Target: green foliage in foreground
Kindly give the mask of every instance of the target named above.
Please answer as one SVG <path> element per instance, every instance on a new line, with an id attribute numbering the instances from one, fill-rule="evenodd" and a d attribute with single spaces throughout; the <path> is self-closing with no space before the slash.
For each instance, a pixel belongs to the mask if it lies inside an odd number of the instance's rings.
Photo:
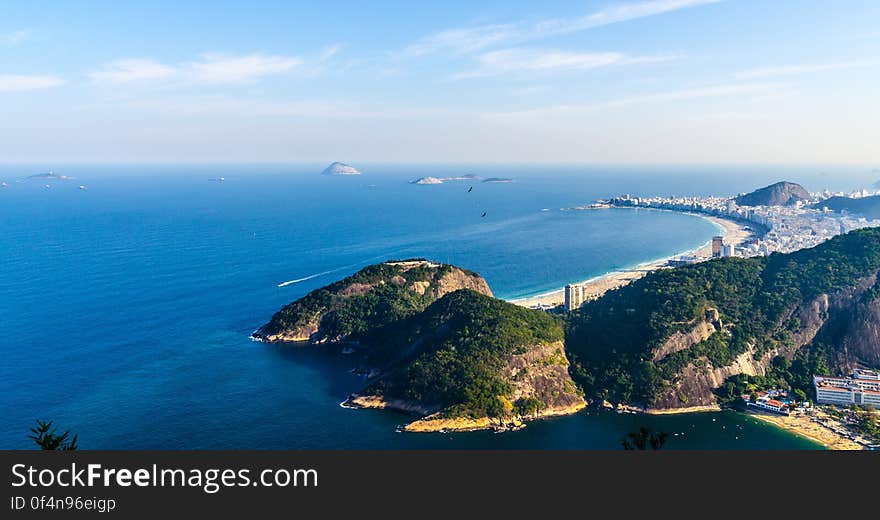
<path id="1" fill-rule="evenodd" d="M 505 417 L 515 410 L 520 415 L 533 414 L 547 405 L 536 399 L 524 399 L 511 403 L 508 398 L 513 389 L 501 373 L 510 356 L 524 353 L 531 346 L 561 341 L 564 337 L 562 321 L 554 316 L 515 305 L 465 289 L 448 294 L 431 305 L 421 314 L 414 315 L 398 326 L 403 332 L 396 336 L 386 336 L 386 352 L 397 351 L 402 357 L 386 378 L 366 389 L 367 393 L 407 399 L 444 408 L 449 416 Z M 412 346 L 412 351 L 406 352 L 408 346 Z"/>
<path id="2" fill-rule="evenodd" d="M 650 402 L 687 365 L 693 363 L 698 367 L 724 366 L 753 346 L 756 358 L 772 349 L 793 347 L 793 333 L 801 324 L 790 314 L 798 306 L 819 296 L 852 287 L 862 279 L 880 270 L 880 228 L 870 228 L 836 237 L 816 247 L 789 254 L 774 254 L 766 258 L 724 258 L 676 269 L 656 272 L 584 306 L 571 316 L 567 333 L 567 348 L 574 364 L 573 375 L 591 398 L 609 399 L 613 402 Z M 708 309 L 718 309 L 725 329 L 699 344 L 671 355 L 656 363 L 652 362 L 653 353 L 673 332 L 690 330 L 696 321 L 704 317 Z M 807 371 L 816 370 L 821 373 L 822 346 L 815 346 L 813 357 L 796 358 L 798 366 L 787 381 L 796 388 L 805 388 Z M 826 342 L 834 345 L 834 337 Z"/>
<path id="3" fill-rule="evenodd" d="M 55 451 L 71 451 L 77 449 L 77 443 L 78 437 L 75 433 L 71 438 L 71 432 L 68 430 L 59 434 L 52 421 L 37 420 L 37 425 L 29 430 L 33 433 L 29 436 L 42 450 Z"/>
<path id="4" fill-rule="evenodd" d="M 648 428 L 642 425 L 638 432 L 631 432 L 625 437 L 621 438 L 621 444 L 624 450 L 634 451 L 637 450 L 643 451 L 648 449 L 655 450 L 660 450 L 665 444 L 669 434 L 665 432 L 653 432 Z"/>

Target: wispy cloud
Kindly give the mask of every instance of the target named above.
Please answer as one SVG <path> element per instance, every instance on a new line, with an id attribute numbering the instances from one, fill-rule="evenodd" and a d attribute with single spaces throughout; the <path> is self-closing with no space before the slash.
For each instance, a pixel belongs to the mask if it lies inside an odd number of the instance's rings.
<path id="1" fill-rule="evenodd" d="M 101 70 L 90 73 L 89 76 L 94 82 L 119 84 L 140 81 L 145 81 L 163 79 L 173 76 L 178 73 L 177 69 L 171 66 L 164 65 L 155 61 L 144 59 L 125 59 L 108 63 Z"/>
<path id="2" fill-rule="evenodd" d="M 517 43 L 577 32 L 608 25 L 667 13 L 683 9 L 721 2 L 725 0 L 649 0 L 640 2 L 620 4 L 584 16 L 543 20 L 536 23 L 520 22 L 496 24 L 445 30 L 427 36 L 406 47 L 401 53 L 405 56 L 418 56 L 443 51 L 461 54 L 480 51 L 493 46 Z"/>
<path id="3" fill-rule="evenodd" d="M 847 69 L 868 67 L 880 64 L 878 61 L 852 61 L 848 62 L 818 64 L 784 65 L 756 68 L 743 71 L 736 74 L 736 78 L 746 79 L 779 76 L 788 76 Z"/>
<path id="4" fill-rule="evenodd" d="M 59 86 L 65 83 L 63 79 L 57 76 L 41 75 L 0 75 L 0 92 L 22 91 L 44 89 Z"/>
<path id="5" fill-rule="evenodd" d="M 616 65 L 666 61 L 677 59 L 677 56 L 629 56 L 625 54 L 613 52 L 589 53 L 581 53 L 556 50 L 541 50 L 517 48 L 511 48 L 483 53 L 476 58 L 479 65 L 476 69 L 454 75 L 452 79 L 493 76 L 507 73 L 526 72 L 530 73 L 559 71 L 586 70 Z"/>
<path id="6" fill-rule="evenodd" d="M 761 94 L 778 91 L 789 87 L 787 83 L 736 83 L 665 92 L 623 98 L 598 104 L 597 107 L 613 107 L 630 105 L 656 101 L 671 101 L 718 97 Z"/>
<path id="7" fill-rule="evenodd" d="M 591 104 L 577 105 L 560 105 L 519 111 L 488 113 L 484 115 L 490 118 L 537 117 L 585 112 L 642 104 L 691 100 L 705 98 L 746 96 L 780 91 L 789 87 L 786 83 L 737 83 L 653 93 L 607 100 Z"/>
<path id="8" fill-rule="evenodd" d="M 187 70 L 197 82 L 212 83 L 240 83 L 253 81 L 266 76 L 287 72 L 303 64 L 302 59 L 296 57 L 278 56 L 270 56 L 255 54 L 243 56 L 205 55 L 202 61 L 192 63 L 187 66 Z"/>
<path id="9" fill-rule="evenodd" d="M 30 37 L 30 31 L 24 30 L 18 30 L 13 32 L 5 33 L 0 33 L 0 44 L 7 45 L 16 45 L 22 43 Z"/>
<path id="10" fill-rule="evenodd" d="M 196 61 L 174 64 L 164 64 L 153 60 L 143 59 L 127 59 L 110 62 L 100 69 L 89 74 L 90 79 L 98 83 L 118 84 L 172 79 L 182 82 L 204 84 L 232 84 L 252 82 L 267 76 L 288 72 L 302 64 L 303 60 L 297 57 L 255 54 L 238 56 L 211 54 L 206 54 Z"/>

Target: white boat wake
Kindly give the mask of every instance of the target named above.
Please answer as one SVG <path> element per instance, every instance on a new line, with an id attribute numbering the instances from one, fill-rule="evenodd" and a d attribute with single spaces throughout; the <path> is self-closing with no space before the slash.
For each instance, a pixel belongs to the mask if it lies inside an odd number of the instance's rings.
<path id="1" fill-rule="evenodd" d="M 302 278 L 286 281 L 281 283 L 276 286 L 280 288 L 312 279 L 332 273 L 341 269 L 337 269 L 335 270 L 327 271 L 307 276 Z"/>

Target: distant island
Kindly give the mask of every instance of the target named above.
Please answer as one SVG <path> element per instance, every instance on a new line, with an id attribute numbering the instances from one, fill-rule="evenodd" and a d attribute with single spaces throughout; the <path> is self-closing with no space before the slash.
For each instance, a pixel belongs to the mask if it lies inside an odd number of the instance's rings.
<path id="1" fill-rule="evenodd" d="M 482 182 L 487 183 L 511 183 L 515 181 L 511 178 L 495 177 L 491 177 L 483 180 Z"/>
<path id="2" fill-rule="evenodd" d="M 820 209 L 827 209 L 838 212 L 846 212 L 858 214 L 867 218 L 876 219 L 880 218 L 880 195 L 855 198 L 840 196 L 835 196 L 824 200 L 814 206 Z"/>
<path id="3" fill-rule="evenodd" d="M 735 202 L 741 206 L 790 206 L 794 205 L 798 202 L 806 202 L 810 200 L 810 193 L 799 184 L 782 181 L 746 194 L 736 197 Z"/>
<path id="4" fill-rule="evenodd" d="M 466 174 L 466 175 L 446 177 L 441 177 L 441 178 L 429 176 L 419 178 L 410 181 L 410 184 L 423 185 L 433 185 L 442 184 L 446 182 L 463 181 L 472 181 L 479 180 L 478 176 L 471 174 Z"/>
<path id="5" fill-rule="evenodd" d="M 54 174 L 51 170 L 50 172 L 40 174 L 30 175 L 25 179 L 32 180 L 71 180 L 75 178 L 63 175 Z"/>
<path id="6" fill-rule="evenodd" d="M 420 178 L 410 181 L 410 184 L 425 185 L 432 185 L 443 184 L 443 179 L 429 176 Z"/>
<path id="7" fill-rule="evenodd" d="M 334 162 L 322 171 L 321 175 L 336 176 L 342 176 L 361 175 L 360 171 L 350 165 L 339 162 Z"/>

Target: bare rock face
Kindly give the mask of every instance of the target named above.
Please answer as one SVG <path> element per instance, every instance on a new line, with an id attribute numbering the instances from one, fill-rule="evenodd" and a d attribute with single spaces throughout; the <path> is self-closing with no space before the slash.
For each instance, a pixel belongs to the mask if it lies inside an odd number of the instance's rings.
<path id="1" fill-rule="evenodd" d="M 723 326 L 718 313 L 717 309 L 708 309 L 704 319 L 696 321 L 691 330 L 684 332 L 678 331 L 674 333 L 659 347 L 654 351 L 653 360 L 655 363 L 660 361 L 672 354 L 689 348 L 707 339 L 715 333 L 722 330 Z"/>
<path id="2" fill-rule="evenodd" d="M 650 408 L 657 410 L 711 406 L 717 405 L 714 390 L 720 387 L 728 377 L 743 374 L 752 376 L 764 375 L 774 357 L 781 356 L 791 359 L 798 350 L 833 330 L 835 337 L 844 332 L 836 359 L 831 368 L 842 373 L 862 365 L 880 366 L 880 300 L 866 300 L 866 296 L 877 280 L 876 275 L 862 280 L 853 287 L 831 294 L 822 294 L 783 317 L 782 322 L 796 316 L 800 325 L 792 334 L 792 345 L 782 349 L 773 349 L 755 359 L 756 351 L 752 348 L 741 354 L 729 365 L 716 367 L 704 358 L 689 364 L 681 371 L 675 383 L 657 395 Z M 699 322 L 689 334 L 675 333 L 663 346 L 674 345 L 678 350 L 670 350 L 666 355 L 699 343 L 694 341 L 710 330 L 705 322 Z"/>
<path id="3" fill-rule="evenodd" d="M 569 371 L 570 363 L 565 351 L 563 321 L 553 315 L 511 304 L 465 288 L 444 295 L 425 310 L 398 324 L 396 333 L 382 334 L 378 354 L 385 354 L 377 374 L 362 391 L 349 397 L 345 405 L 354 407 L 389 408 L 419 416 L 404 429 L 411 431 L 468 430 L 490 428 L 501 430 L 521 427 L 527 421 L 544 417 L 574 413 L 586 406 L 582 392 L 574 382 Z M 436 289 L 438 294 L 456 285 L 465 285 L 462 274 L 453 272 Z"/>
<path id="4" fill-rule="evenodd" d="M 799 201 L 804 202 L 809 201 L 810 195 L 808 191 L 798 184 L 784 181 L 782 181 L 747 194 L 742 195 L 736 198 L 736 204 L 743 206 L 790 206 Z"/>
<path id="5" fill-rule="evenodd" d="M 548 345 L 536 345 L 529 348 L 525 353 L 511 356 L 503 372 L 506 379 L 510 381 L 513 387 L 513 393 L 510 399 L 514 402 L 520 399 L 536 399 L 548 406 L 535 412 L 534 417 L 540 417 L 568 413 L 586 406 L 583 397 L 578 393 L 569 373 L 569 361 L 566 355 L 563 342 L 559 341 Z"/>

